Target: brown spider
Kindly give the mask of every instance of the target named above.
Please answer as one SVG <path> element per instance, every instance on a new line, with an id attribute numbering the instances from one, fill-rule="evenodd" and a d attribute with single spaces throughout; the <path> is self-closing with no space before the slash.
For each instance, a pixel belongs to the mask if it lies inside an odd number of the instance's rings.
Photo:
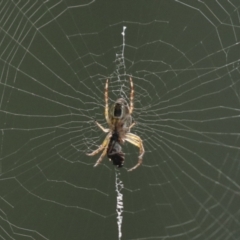
<path id="1" fill-rule="evenodd" d="M 126 100 L 122 98 L 117 99 L 116 101 L 109 110 L 108 103 L 108 79 L 106 80 L 105 89 L 105 117 L 108 124 L 110 128 L 105 128 L 100 124 L 97 121 L 95 122 L 100 129 L 105 132 L 108 133 L 103 142 L 99 147 L 99 148 L 86 155 L 91 156 L 103 151 L 101 155 L 97 161 L 94 166 L 95 167 L 100 164 L 106 154 L 111 162 L 112 159 L 114 165 L 121 167 L 123 166 L 124 158 L 124 154 L 121 150 L 121 146 L 125 141 L 125 140 L 138 147 L 140 151 L 140 154 L 138 158 L 138 162 L 135 166 L 127 171 L 131 171 L 139 167 L 142 163 L 142 158 L 144 154 L 144 149 L 142 141 L 140 137 L 130 132 L 130 130 L 135 124 L 132 119 L 133 105 L 134 92 L 132 79 L 130 76 L 130 85 L 131 89 L 130 96 L 130 107 Z"/>

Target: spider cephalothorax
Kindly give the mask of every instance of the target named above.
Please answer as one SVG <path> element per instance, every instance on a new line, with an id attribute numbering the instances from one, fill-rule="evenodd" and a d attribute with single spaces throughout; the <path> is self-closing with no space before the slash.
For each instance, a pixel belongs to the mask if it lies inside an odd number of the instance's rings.
<path id="1" fill-rule="evenodd" d="M 108 103 L 108 78 L 105 85 L 105 117 L 108 124 L 110 128 L 105 128 L 100 124 L 96 121 L 97 126 L 105 132 L 108 133 L 103 142 L 98 149 L 87 155 L 92 156 L 102 151 L 103 151 L 101 155 L 94 166 L 100 164 L 104 157 L 107 153 L 109 160 L 113 162 L 113 164 L 119 167 L 123 167 L 124 158 L 124 154 L 121 149 L 121 144 L 125 143 L 125 140 L 131 143 L 136 146 L 140 149 L 140 154 L 138 159 L 138 163 L 127 171 L 132 171 L 141 165 L 144 152 L 144 149 L 142 141 L 140 137 L 134 134 L 130 133 L 130 129 L 136 124 L 132 122 L 133 101 L 134 94 L 133 83 L 131 76 L 130 79 L 130 84 L 131 88 L 130 97 L 130 106 L 124 98 L 120 98 L 116 100 L 116 101 L 109 110 Z"/>

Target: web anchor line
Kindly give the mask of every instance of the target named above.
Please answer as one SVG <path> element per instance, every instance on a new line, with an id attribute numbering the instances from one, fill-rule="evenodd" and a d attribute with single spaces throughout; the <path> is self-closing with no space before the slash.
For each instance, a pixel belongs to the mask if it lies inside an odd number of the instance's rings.
<path id="1" fill-rule="evenodd" d="M 124 206 L 123 205 L 123 194 L 121 192 L 124 187 L 123 183 L 120 179 L 120 173 L 118 169 L 116 169 L 115 174 L 116 178 L 115 179 L 115 183 L 117 195 L 117 201 L 116 208 L 117 216 L 118 234 L 118 240 L 121 240 L 122 234 L 122 230 L 121 232 L 123 217 L 122 215 Z"/>

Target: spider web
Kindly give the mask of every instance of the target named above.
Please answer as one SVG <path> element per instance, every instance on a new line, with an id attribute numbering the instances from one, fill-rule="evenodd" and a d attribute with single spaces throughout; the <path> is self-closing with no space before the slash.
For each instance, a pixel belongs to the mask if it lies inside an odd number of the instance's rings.
<path id="1" fill-rule="evenodd" d="M 1 216 L 0 239 L 118 239 L 196 239 L 237 240 L 240 234 L 240 213 L 239 208 L 240 178 L 239 115 L 240 91 L 239 52 L 240 26 L 239 1 L 194 1 L 186 0 L 142 1 L 66 1 L 1 1 L 0 16 L 0 97 L 0 202 Z M 104 82 L 109 78 L 109 101 L 113 103 L 120 95 L 129 101 L 129 75 L 133 79 L 135 95 L 133 117 L 137 124 L 131 131 L 143 139 L 145 150 L 142 166 L 130 173 L 125 170 L 136 164 L 139 149 L 127 143 L 122 147 L 125 154 L 125 167 L 118 173 L 106 157 L 100 166 L 92 168 L 99 156 L 87 157 L 86 152 L 96 149 L 101 143 L 106 135 L 94 124 L 95 120 L 107 127 L 104 115 Z M 122 213 L 115 212 L 123 206 Z M 120 34 L 125 31 L 125 38 Z M 116 200 L 117 195 L 121 203 Z"/>

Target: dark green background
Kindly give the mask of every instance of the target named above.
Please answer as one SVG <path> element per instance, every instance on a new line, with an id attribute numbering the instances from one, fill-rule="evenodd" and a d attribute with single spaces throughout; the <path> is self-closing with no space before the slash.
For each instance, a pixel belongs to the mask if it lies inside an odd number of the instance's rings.
<path id="1" fill-rule="evenodd" d="M 239 199 L 240 185 L 239 168 L 239 102 L 239 48 L 240 30 L 238 1 L 175 1 L 169 0 L 159 1 L 67 1 L 2 1 L 0 11 L 0 151 L 1 165 L 0 188 L 0 239 L 49 239 L 53 240 L 70 239 L 118 239 L 116 213 L 115 169 L 106 158 L 98 168 L 92 168 L 98 157 L 87 157 L 86 152 L 96 149 L 105 136 L 94 124 L 94 118 L 105 126 L 103 97 L 105 80 L 109 78 L 110 102 L 121 96 L 129 98 L 129 75 L 133 78 L 135 92 L 133 116 L 137 124 L 132 131 L 143 139 L 145 150 L 143 165 L 129 174 L 126 170 L 137 163 L 138 149 L 126 143 L 123 149 L 126 155 L 125 167 L 121 171 L 121 179 L 124 185 L 122 192 L 124 205 L 122 239 L 151 239 L 204 240 L 208 239 L 233 240 L 239 239 L 240 232 Z M 119 67 L 116 54 L 121 53 L 123 40 L 122 36 L 123 26 L 127 26 L 124 52 L 125 68 Z"/>

